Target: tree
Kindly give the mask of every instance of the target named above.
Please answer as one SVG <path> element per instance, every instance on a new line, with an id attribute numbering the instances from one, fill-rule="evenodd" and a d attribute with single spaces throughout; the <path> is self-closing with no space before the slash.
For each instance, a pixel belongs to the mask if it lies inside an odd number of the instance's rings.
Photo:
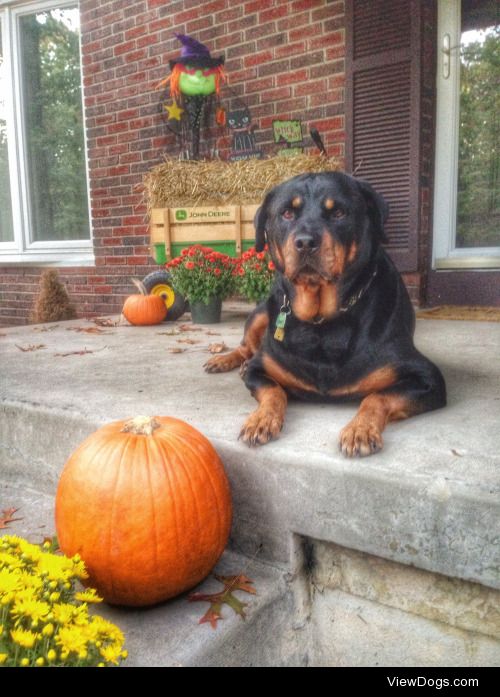
<path id="1" fill-rule="evenodd" d="M 500 246 L 500 179 L 499 150 L 500 120 L 499 116 L 500 102 L 498 87 L 500 80 L 500 27 L 492 27 L 487 33 L 483 42 L 476 41 L 463 46 L 461 54 L 460 126 L 457 231 L 457 247 Z"/>
<path id="2" fill-rule="evenodd" d="M 21 36 L 26 135 L 28 155 L 29 187 L 34 240 L 82 239 L 89 237 L 88 205 L 80 79 L 79 36 L 68 20 L 72 10 L 53 10 L 21 17 Z"/>

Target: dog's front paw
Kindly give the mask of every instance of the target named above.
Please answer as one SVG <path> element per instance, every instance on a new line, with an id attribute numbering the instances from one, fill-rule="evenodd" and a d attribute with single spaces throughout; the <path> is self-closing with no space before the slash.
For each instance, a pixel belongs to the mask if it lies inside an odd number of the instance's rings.
<path id="1" fill-rule="evenodd" d="M 230 351 L 232 352 L 222 355 L 216 355 L 209 359 L 203 366 L 206 372 L 211 373 L 229 372 L 242 364 L 243 360 L 238 351 Z"/>
<path id="2" fill-rule="evenodd" d="M 362 419 L 356 417 L 340 432 L 339 448 L 346 457 L 361 457 L 371 455 L 381 450 L 383 446 L 383 441 L 379 428 L 368 420 Z"/>
<path id="3" fill-rule="evenodd" d="M 278 437 L 283 425 L 283 419 L 271 411 L 260 408 L 251 414 L 243 426 L 240 432 L 239 438 L 249 446 L 263 445 L 273 439 Z"/>

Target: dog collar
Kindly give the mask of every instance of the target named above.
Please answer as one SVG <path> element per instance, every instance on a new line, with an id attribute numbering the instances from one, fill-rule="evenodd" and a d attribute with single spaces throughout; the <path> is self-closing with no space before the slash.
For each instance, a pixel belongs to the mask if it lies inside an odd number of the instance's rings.
<path id="1" fill-rule="evenodd" d="M 350 297 L 346 304 L 339 309 L 339 312 L 344 313 L 350 310 L 361 298 L 369 288 L 373 280 L 377 274 L 377 269 L 375 269 L 369 279 L 366 285 L 361 288 L 357 293 Z"/>
<path id="2" fill-rule="evenodd" d="M 279 341 L 283 341 L 285 334 L 285 326 L 287 318 L 292 312 L 290 302 L 286 293 L 283 297 L 283 302 L 276 320 L 275 327 L 274 338 Z M 338 312 L 341 313 L 346 313 L 356 305 L 366 292 L 377 274 L 377 269 L 375 269 L 367 283 L 356 293 L 349 298 L 345 305 L 341 306 Z M 326 318 L 322 316 L 312 319 L 312 324 L 318 325 L 325 322 Z"/>

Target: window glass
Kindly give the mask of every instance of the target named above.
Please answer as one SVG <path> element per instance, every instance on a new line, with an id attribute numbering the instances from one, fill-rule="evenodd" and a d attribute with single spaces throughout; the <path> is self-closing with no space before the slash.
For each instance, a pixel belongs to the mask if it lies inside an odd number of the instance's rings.
<path id="1" fill-rule="evenodd" d="M 489 247 L 500 246 L 500 141 L 499 96 L 498 87 L 500 79 L 500 7 L 496 0 L 462 0 L 462 20 L 460 54 L 460 125 L 459 146 L 457 232 L 456 245 L 460 248 Z"/>
<path id="2" fill-rule="evenodd" d="M 9 172 L 8 154 L 6 100 L 6 96 L 8 92 L 7 83 L 6 66 L 4 61 L 2 39 L 2 28 L 0 23 L 0 242 L 6 242 L 14 240 L 12 219 L 11 196 Z"/>
<path id="3" fill-rule="evenodd" d="M 79 13 L 77 7 L 57 9 L 21 16 L 19 22 L 23 93 L 23 103 L 26 145 L 27 185 L 29 200 L 32 241 L 67 240 L 86 239 L 90 238 L 81 90 L 79 42 Z"/>

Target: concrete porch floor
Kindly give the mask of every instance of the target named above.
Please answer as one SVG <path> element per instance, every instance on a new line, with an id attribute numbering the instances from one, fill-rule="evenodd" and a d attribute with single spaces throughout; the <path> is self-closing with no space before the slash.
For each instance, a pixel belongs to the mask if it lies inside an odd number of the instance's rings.
<path id="1" fill-rule="evenodd" d="M 51 508 L 59 474 L 70 453 L 89 434 L 103 423 L 140 414 L 169 415 L 184 419 L 210 438 L 225 464 L 232 487 L 235 513 L 230 550 L 223 558 L 224 569 L 251 563 L 247 573 L 260 579 L 259 598 L 245 623 L 230 621 L 224 631 L 197 635 L 196 648 L 184 651 L 163 643 L 157 651 L 146 645 L 141 628 L 154 611 L 157 638 L 164 623 L 194 622 L 192 607 L 178 600 L 143 614 L 116 610 L 134 637 L 129 665 L 493 665 L 500 661 L 500 427 L 500 323 L 418 320 L 416 346 L 442 369 L 448 386 L 448 408 L 387 427 L 383 452 L 369 458 L 347 460 L 337 450 L 338 433 L 356 411 L 356 404 L 339 406 L 291 403 L 280 439 L 255 450 L 237 441 L 240 425 L 256 405 L 236 372 L 210 376 L 203 371 L 210 343 L 224 342 L 232 349 L 240 340 L 248 306 L 227 302 L 221 325 L 205 325 L 195 332 L 188 315 L 176 322 L 153 327 L 99 327 L 85 320 L 0 329 L 0 509 L 23 505 L 24 520 L 43 520 L 45 535 L 52 524 Z M 350 623 L 361 613 L 371 628 Z M 416 631 L 420 638 L 418 650 L 412 637 Z"/>

